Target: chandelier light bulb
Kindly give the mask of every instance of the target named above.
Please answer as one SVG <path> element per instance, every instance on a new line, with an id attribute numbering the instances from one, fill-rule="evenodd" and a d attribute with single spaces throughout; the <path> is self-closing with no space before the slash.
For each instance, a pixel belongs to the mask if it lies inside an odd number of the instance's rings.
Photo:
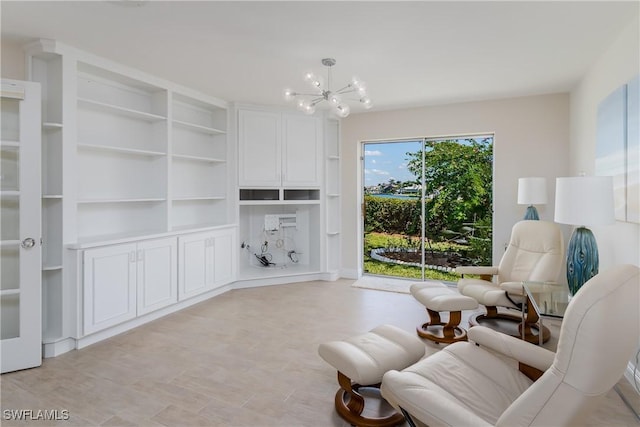
<path id="1" fill-rule="evenodd" d="M 369 109 L 372 108 L 373 105 L 371 99 L 367 97 L 364 97 L 360 99 L 360 101 L 363 105 L 365 109 Z"/>
<path id="2" fill-rule="evenodd" d="M 304 76 L 304 81 L 310 83 L 315 79 L 315 74 L 312 72 L 306 72 Z"/>
<path id="3" fill-rule="evenodd" d="M 314 114 L 316 109 L 314 104 L 306 104 L 303 110 L 302 110 L 304 114 L 310 115 Z"/>
<path id="4" fill-rule="evenodd" d="M 296 102 L 297 108 L 301 110 L 302 111 L 306 110 L 305 109 L 309 104 L 305 99 L 299 98 Z"/>
<path id="5" fill-rule="evenodd" d="M 340 104 L 342 100 L 339 94 L 331 93 L 330 95 L 329 93 L 328 99 L 327 99 L 332 106 L 335 106 Z"/>
<path id="6" fill-rule="evenodd" d="M 366 90 L 366 83 L 357 77 L 354 76 L 352 79 L 351 85 L 357 90 L 363 89 Z"/>
<path id="7" fill-rule="evenodd" d="M 310 84 L 313 88 L 320 89 L 323 85 L 323 79 L 319 76 L 318 76 L 311 72 L 307 72 L 304 77 L 304 80 Z"/>
<path id="8" fill-rule="evenodd" d="M 339 117 L 343 118 L 347 117 L 350 113 L 350 107 L 346 104 L 338 104 L 335 110 L 335 114 Z"/>
<path id="9" fill-rule="evenodd" d="M 284 99 L 287 101 L 291 101 L 295 99 L 296 94 L 293 90 L 289 89 L 285 89 L 283 93 Z"/>

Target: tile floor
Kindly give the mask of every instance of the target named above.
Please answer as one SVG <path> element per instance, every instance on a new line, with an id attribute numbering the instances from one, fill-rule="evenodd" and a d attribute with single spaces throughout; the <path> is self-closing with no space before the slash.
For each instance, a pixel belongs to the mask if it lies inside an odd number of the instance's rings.
<path id="1" fill-rule="evenodd" d="M 42 367 L 3 375 L 0 379 L 1 387 L 2 425 L 147 426 L 347 426 L 333 410 L 333 397 L 337 388 L 336 372 L 316 354 L 319 342 L 343 338 L 365 332 L 382 323 L 389 323 L 410 331 L 426 319 L 425 309 L 408 294 L 351 288 L 352 279 L 333 282 L 311 282 L 235 290 L 97 344 L 43 362 Z M 612 390 L 590 419 L 589 426 L 639 426 L 617 395 Z M 68 410 L 70 420 L 53 422 L 38 421 L 22 422 L 5 420 L 7 409 Z"/>

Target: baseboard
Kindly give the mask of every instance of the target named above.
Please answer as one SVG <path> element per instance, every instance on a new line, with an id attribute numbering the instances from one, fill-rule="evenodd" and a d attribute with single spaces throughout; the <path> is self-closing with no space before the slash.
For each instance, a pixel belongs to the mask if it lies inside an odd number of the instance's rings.
<path id="1" fill-rule="evenodd" d="M 359 269 L 340 269 L 339 276 L 346 279 L 350 279 L 357 280 L 361 275 L 361 273 Z"/>
<path id="2" fill-rule="evenodd" d="M 304 282 L 320 280 L 328 280 L 326 273 L 313 273 L 309 274 L 303 274 L 287 276 L 256 278 L 241 280 L 239 280 L 233 283 L 233 289 L 241 289 L 286 284 L 300 282 Z"/>
<path id="3" fill-rule="evenodd" d="M 72 338 L 65 338 L 55 341 L 56 342 L 44 343 L 42 345 L 42 354 L 43 358 L 53 358 L 70 351 L 76 349 L 76 340 Z"/>

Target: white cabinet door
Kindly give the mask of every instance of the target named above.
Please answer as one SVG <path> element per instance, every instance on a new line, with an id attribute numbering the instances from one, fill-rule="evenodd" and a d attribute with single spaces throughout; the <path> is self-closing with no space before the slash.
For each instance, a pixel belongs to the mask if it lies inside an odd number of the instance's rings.
<path id="1" fill-rule="evenodd" d="M 84 287 L 84 335 L 89 334 L 106 328 L 136 317 L 136 287 L 137 245 L 132 243 L 85 250 L 84 255 Z"/>
<path id="2" fill-rule="evenodd" d="M 177 238 L 166 238 L 140 242 L 137 246 L 137 314 L 139 316 L 170 305 L 177 302 Z"/>
<path id="3" fill-rule="evenodd" d="M 41 328 L 41 196 L 40 185 L 41 115 L 40 84 L 2 79 L 1 98 L 0 171 L 0 266 L 0 364 L 2 373 L 39 366 L 41 362 L 42 335 Z"/>
<path id="4" fill-rule="evenodd" d="M 238 117 L 239 185 L 247 187 L 257 187 L 280 186 L 281 182 L 281 115 L 277 113 L 246 110 L 241 110 Z"/>
<path id="5" fill-rule="evenodd" d="M 179 300 L 183 300 L 227 284 L 235 280 L 235 235 L 233 230 L 221 230 L 204 233 L 198 233 L 179 237 Z"/>
<path id="6" fill-rule="evenodd" d="M 282 186 L 287 187 L 316 187 L 320 186 L 322 127 L 319 119 L 311 117 L 292 115 L 283 115 L 283 138 L 282 142 L 283 164 L 283 175 Z"/>
<path id="7" fill-rule="evenodd" d="M 211 233 L 198 233 L 179 237 L 179 300 L 181 301 L 202 293 L 213 288 L 214 284 L 214 257 L 213 238 Z"/>

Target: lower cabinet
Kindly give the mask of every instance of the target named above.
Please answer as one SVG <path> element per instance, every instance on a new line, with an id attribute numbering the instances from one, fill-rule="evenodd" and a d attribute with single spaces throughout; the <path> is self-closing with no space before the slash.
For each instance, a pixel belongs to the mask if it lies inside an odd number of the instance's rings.
<path id="1" fill-rule="evenodd" d="M 177 302 L 177 245 L 175 237 L 159 239 L 88 249 L 84 251 L 83 259 L 84 263 L 84 334 L 89 334 L 123 322 Z"/>
<path id="2" fill-rule="evenodd" d="M 145 241 L 138 244 L 137 257 L 137 315 L 142 315 L 173 304 L 177 301 L 177 247 L 176 238 Z"/>
<path id="3" fill-rule="evenodd" d="M 83 268 L 82 273 L 83 284 L 82 293 L 82 335 L 86 336 L 180 302 L 235 281 L 236 262 L 235 239 L 235 227 L 208 231 L 143 239 L 132 242 L 85 248 L 82 253 Z"/>
<path id="4" fill-rule="evenodd" d="M 216 288 L 233 280 L 234 251 L 233 233 L 226 231 L 209 232 L 192 234 L 179 237 L 179 260 L 178 264 L 180 273 L 178 298 L 181 301 Z"/>

